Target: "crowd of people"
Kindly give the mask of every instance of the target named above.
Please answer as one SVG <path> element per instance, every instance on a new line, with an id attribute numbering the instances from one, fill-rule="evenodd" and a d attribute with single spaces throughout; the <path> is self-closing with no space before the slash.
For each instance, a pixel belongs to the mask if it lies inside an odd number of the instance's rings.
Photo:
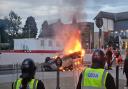
<path id="1" fill-rule="evenodd" d="M 107 49 L 106 54 L 106 59 L 107 63 L 106 61 L 107 65 L 107 69 L 112 69 L 112 65 L 115 60 L 117 66 L 118 64 L 121 68 L 122 69 L 123 58 L 122 57 L 119 49 L 117 49 L 113 51 L 112 52 L 112 48 L 111 47 Z"/>
<path id="2" fill-rule="evenodd" d="M 128 87 L 128 48 L 126 51 L 126 57 L 124 61 L 124 66 L 122 66 L 123 62 L 123 59 L 119 50 L 117 49 L 114 53 L 111 48 L 108 48 L 106 52 L 100 49 L 97 49 L 93 52 L 92 57 L 92 62 L 91 67 L 87 68 L 85 68 L 81 74 L 80 73 L 78 84 L 76 89 L 116 89 L 116 87 L 113 76 L 106 70 L 112 70 L 112 65 L 114 61 L 116 61 L 116 65 L 120 66 L 123 70 L 123 74 L 127 75 L 126 76 L 126 87 Z M 42 81 L 34 78 L 36 70 L 36 68 L 35 64 L 33 60 L 29 58 L 27 58 L 22 62 L 21 69 L 21 73 L 22 71 L 20 78 L 14 81 L 12 85 L 12 89 L 45 89 L 45 87 Z M 107 62 L 107 67 L 105 67 L 105 65 Z"/>

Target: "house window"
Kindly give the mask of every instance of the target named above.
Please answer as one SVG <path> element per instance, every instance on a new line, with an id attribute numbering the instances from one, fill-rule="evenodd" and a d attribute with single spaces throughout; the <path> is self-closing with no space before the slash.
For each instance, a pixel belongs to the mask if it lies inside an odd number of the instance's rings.
<path id="1" fill-rule="evenodd" d="M 41 46 L 45 47 L 44 46 L 44 40 L 41 40 Z"/>
<path id="2" fill-rule="evenodd" d="M 49 47 L 52 47 L 53 45 L 52 40 L 49 40 L 49 44 L 48 42 Z"/>

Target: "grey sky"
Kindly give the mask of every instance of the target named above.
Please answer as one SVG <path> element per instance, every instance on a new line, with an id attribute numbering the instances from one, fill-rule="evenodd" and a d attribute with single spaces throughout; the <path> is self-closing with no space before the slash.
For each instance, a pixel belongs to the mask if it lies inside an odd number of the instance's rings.
<path id="1" fill-rule="evenodd" d="M 37 23 L 38 29 L 40 29 L 41 25 L 42 24 L 44 20 L 48 20 L 49 22 L 53 22 L 57 20 L 59 18 L 61 18 L 63 22 L 70 22 L 72 18 L 73 15 L 76 15 L 79 20 L 82 21 L 93 21 L 93 19 L 97 14 L 98 12 L 102 10 L 102 11 L 115 12 L 119 12 L 128 11 L 128 0 L 0 0 L 0 9 L 1 13 L 0 14 L 0 18 L 4 18 L 4 16 L 8 16 L 9 12 L 12 10 L 18 14 L 18 15 L 22 17 L 22 21 L 24 26 L 25 21 L 28 16 L 32 16 L 36 18 L 35 19 Z"/>

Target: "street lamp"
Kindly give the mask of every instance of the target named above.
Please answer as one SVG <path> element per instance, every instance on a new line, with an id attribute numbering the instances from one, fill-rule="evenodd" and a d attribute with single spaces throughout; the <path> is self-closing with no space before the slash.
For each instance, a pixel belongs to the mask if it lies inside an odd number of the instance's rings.
<path id="1" fill-rule="evenodd" d="M 99 29 L 99 49 L 101 46 L 101 39 L 102 31 L 101 27 L 103 26 L 103 22 L 102 18 L 98 18 L 97 20 L 96 18 L 96 25 Z"/>

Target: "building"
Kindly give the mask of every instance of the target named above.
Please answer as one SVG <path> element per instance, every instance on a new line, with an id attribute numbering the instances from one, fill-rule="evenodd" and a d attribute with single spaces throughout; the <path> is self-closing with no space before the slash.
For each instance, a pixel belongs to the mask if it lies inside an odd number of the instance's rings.
<path id="1" fill-rule="evenodd" d="M 99 32 L 94 32 L 94 48 L 98 48 L 99 47 L 99 43 L 98 40 L 99 42 L 99 38 L 98 35 L 99 37 Z"/>
<path id="2" fill-rule="evenodd" d="M 39 39 L 33 38 L 27 38 L 25 39 L 14 39 L 14 50 L 26 50 L 27 51 L 40 50 L 38 51 L 43 50 L 52 50 L 56 51 L 57 50 L 61 51 L 63 49 L 63 45 L 59 43 L 52 38 L 37 38 Z"/>
<path id="3" fill-rule="evenodd" d="M 85 49 L 89 48 L 90 49 L 94 48 L 94 23 L 90 22 L 78 22 L 78 25 L 81 31 L 82 44 Z"/>
<path id="4" fill-rule="evenodd" d="M 38 64 L 45 62 L 46 57 L 54 57 L 59 55 L 60 54 L 61 54 L 63 47 L 52 39 L 50 38 L 37 38 L 39 39 L 33 38 L 27 38 L 25 39 L 14 39 L 14 50 L 0 50 L 0 65 L 7 65 L 18 64 L 16 63 L 20 64 L 22 63 L 24 59 L 29 58 L 33 59 L 35 62 L 36 63 L 40 63 Z"/>
<path id="5" fill-rule="evenodd" d="M 104 42 L 107 37 L 111 35 L 112 36 L 119 36 L 124 40 L 122 41 L 127 42 L 126 38 L 127 40 L 128 38 L 128 12 L 113 13 L 106 12 L 100 11 L 96 17 L 95 16 L 95 20 L 99 18 L 102 18 L 103 22 L 103 25 L 101 29 L 102 29 L 102 44 L 103 46 L 105 42 Z"/>
<path id="6" fill-rule="evenodd" d="M 43 27 L 44 28 L 41 33 L 40 32 L 39 38 L 46 37 L 54 38 L 58 37 L 59 39 L 59 41 L 63 39 L 63 41 L 70 38 L 68 37 L 71 36 L 72 31 L 77 29 L 78 30 L 81 32 L 81 39 L 82 45 L 84 49 L 88 49 L 89 47 L 89 49 L 94 47 L 94 23 L 90 22 L 77 22 L 77 21 L 73 19 L 72 23 L 70 24 L 65 24 L 60 21 L 62 20 L 59 20 L 55 23 L 47 25 L 49 24 L 46 22 L 44 22 Z"/>

